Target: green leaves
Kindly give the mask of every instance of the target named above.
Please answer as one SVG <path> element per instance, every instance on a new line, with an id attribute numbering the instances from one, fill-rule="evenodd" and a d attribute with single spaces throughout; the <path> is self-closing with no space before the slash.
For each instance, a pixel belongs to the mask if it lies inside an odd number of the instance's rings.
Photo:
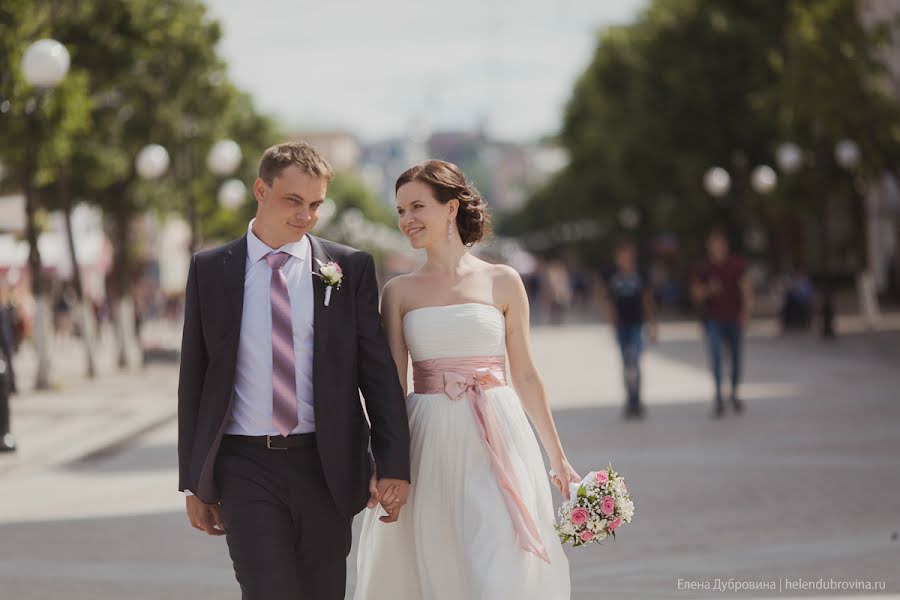
<path id="1" fill-rule="evenodd" d="M 723 221 L 742 226 L 759 221 L 773 227 L 787 219 L 818 214 L 821 192 L 834 187 L 834 178 L 844 176 L 833 163 L 818 171 L 808 170 L 803 188 L 785 178 L 772 195 L 761 199 L 749 189 L 749 170 L 760 163 L 774 166 L 775 148 L 786 140 L 830 158 L 834 142 L 847 137 L 860 143 L 864 163 L 857 171 L 869 175 L 898 164 L 900 138 L 900 110 L 881 60 L 887 39 L 884 27 L 864 27 L 858 19 L 858 2 L 851 0 L 769 2 L 765 0 L 654 0 L 633 24 L 608 28 L 600 34 L 593 60 L 577 80 L 565 110 L 559 139 L 571 157 L 570 165 L 544 188 L 536 191 L 522 215 L 511 222 L 518 232 L 539 227 L 549 214 L 565 214 L 567 220 L 586 218 L 613 225 L 622 206 L 634 207 L 642 216 L 637 235 L 671 231 L 690 241 L 708 223 Z M 728 168 L 733 177 L 732 193 L 719 203 L 702 188 L 703 173 L 715 164 Z"/>

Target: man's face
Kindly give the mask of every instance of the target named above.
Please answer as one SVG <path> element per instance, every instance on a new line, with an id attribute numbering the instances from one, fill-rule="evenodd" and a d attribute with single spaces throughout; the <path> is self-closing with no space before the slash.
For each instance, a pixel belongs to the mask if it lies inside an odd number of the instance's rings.
<path id="1" fill-rule="evenodd" d="M 271 186 L 261 179 L 257 179 L 254 184 L 254 195 L 258 203 L 257 216 L 257 224 L 269 239 L 265 241 L 275 247 L 298 241 L 315 227 L 318 217 L 318 210 L 324 201 L 328 183 L 326 179 L 310 175 L 296 166 L 291 166 L 284 169 L 273 181 Z"/>

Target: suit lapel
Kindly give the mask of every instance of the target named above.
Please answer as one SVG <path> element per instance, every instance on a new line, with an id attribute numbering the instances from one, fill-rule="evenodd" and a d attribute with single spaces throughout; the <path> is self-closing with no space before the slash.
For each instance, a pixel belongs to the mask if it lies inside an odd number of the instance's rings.
<path id="1" fill-rule="evenodd" d="M 311 268 L 313 283 L 314 326 L 313 338 L 313 383 L 314 405 L 317 409 L 322 403 L 316 401 L 321 392 L 325 392 L 327 379 L 326 366 L 327 362 L 325 352 L 328 338 L 331 308 L 324 305 L 325 292 L 326 286 L 318 275 L 319 267 L 319 261 L 326 263 L 332 261 L 331 257 L 324 248 L 319 238 L 307 235 L 310 242 L 312 259 Z M 320 381 L 324 385 L 319 385 Z"/>
<path id="2" fill-rule="evenodd" d="M 320 261 L 324 264 L 333 260 L 324 248 L 319 238 L 309 235 L 312 259 L 311 269 L 313 281 L 314 325 L 314 347 L 316 356 L 326 346 L 328 332 L 327 328 L 329 309 L 324 304 L 326 285 L 318 274 Z"/>
<path id="3" fill-rule="evenodd" d="M 234 345 L 234 353 L 236 358 L 242 318 L 247 251 L 247 243 L 246 234 L 229 246 L 223 258 L 223 279 L 225 287 L 226 311 L 225 317 L 231 326 L 228 336 L 228 341 Z"/>

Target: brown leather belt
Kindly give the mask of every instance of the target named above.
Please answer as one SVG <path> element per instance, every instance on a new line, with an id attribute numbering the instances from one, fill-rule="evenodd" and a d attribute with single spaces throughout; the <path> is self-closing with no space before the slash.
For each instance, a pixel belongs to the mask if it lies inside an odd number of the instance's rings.
<path id="1" fill-rule="evenodd" d="M 315 433 L 301 433 L 299 434 L 293 434 L 286 437 L 279 435 L 251 436 L 228 434 L 224 435 L 225 440 L 264 446 L 269 449 L 274 450 L 287 450 L 291 448 L 311 448 L 315 447 L 316 443 Z"/>

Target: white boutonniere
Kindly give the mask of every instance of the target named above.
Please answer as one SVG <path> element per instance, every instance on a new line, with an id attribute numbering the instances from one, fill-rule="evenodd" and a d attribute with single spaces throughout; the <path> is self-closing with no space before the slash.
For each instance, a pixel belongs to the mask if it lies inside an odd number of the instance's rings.
<path id="1" fill-rule="evenodd" d="M 325 292 L 324 305 L 329 306 L 331 295 L 333 289 L 340 289 L 343 275 L 341 267 L 335 262 L 323 263 L 320 259 L 315 259 L 319 265 L 319 272 L 314 275 L 320 277 L 327 287 Z"/>

